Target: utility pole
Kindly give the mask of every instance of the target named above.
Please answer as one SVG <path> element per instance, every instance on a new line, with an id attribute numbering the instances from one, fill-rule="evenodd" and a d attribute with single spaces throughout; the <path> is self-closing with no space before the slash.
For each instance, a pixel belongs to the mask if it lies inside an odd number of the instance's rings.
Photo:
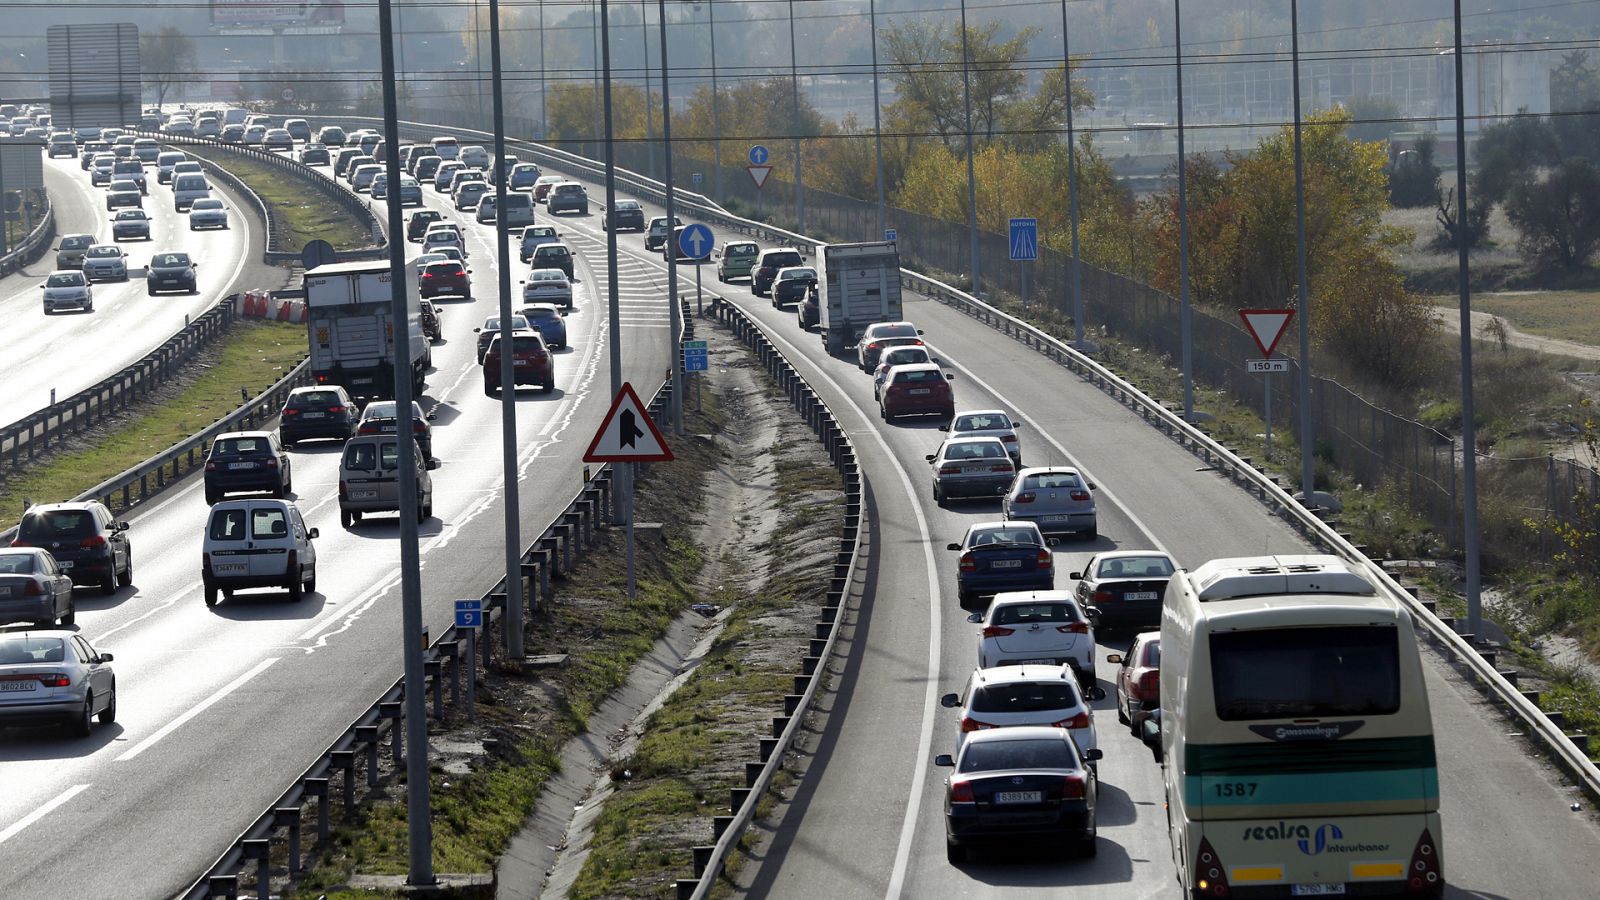
<path id="1" fill-rule="evenodd" d="M 1476 639 L 1480 639 L 1482 622 L 1476 457 L 1475 396 L 1473 381 L 1471 303 L 1469 281 L 1469 260 L 1465 229 L 1467 218 L 1467 190 L 1464 115 L 1465 101 L 1461 1 L 1453 0 L 1456 108 L 1455 115 L 1456 139 L 1456 240 L 1458 255 L 1458 280 L 1461 359 L 1461 402 L 1463 457 L 1463 528 L 1465 539 L 1465 583 L 1468 605 L 1468 632 Z"/>
<path id="2" fill-rule="evenodd" d="M 881 123 L 881 108 L 878 61 L 878 47 L 876 37 L 876 0 L 869 0 L 869 12 L 871 28 L 872 69 L 873 91 L 873 121 L 875 144 L 875 177 L 877 193 L 877 221 L 878 239 L 882 239 L 887 230 L 885 188 L 883 166 Z"/>
<path id="3" fill-rule="evenodd" d="M 1066 0 L 1062 0 L 1063 45 L 1068 149 L 1069 210 L 1072 260 L 1071 295 L 1073 314 L 1075 346 L 1081 351 L 1084 346 L 1084 322 L 1082 296 L 1079 236 L 1079 200 L 1075 166 L 1076 149 L 1074 127 L 1073 93 L 1070 59 L 1070 47 Z"/>
<path id="4" fill-rule="evenodd" d="M 1180 288 L 1181 302 L 1181 358 L 1185 420 L 1192 422 L 1194 418 L 1194 400 L 1192 354 L 1192 312 L 1190 292 L 1188 223 L 1186 185 L 1186 171 L 1181 24 L 1181 0 L 1174 0 L 1175 12 L 1175 42 L 1177 121 L 1177 181 L 1178 191 Z"/>
<path id="5" fill-rule="evenodd" d="M 788 6 L 791 56 L 792 120 L 794 164 L 794 186 L 797 217 L 797 232 L 805 233 L 805 210 L 801 155 L 801 131 L 798 80 L 794 8 L 794 0 L 788 0 Z"/>
<path id="6" fill-rule="evenodd" d="M 1305 221 L 1305 211 L 1298 32 L 1298 1 L 1291 0 L 1291 37 L 1293 132 L 1296 211 L 1296 241 L 1298 296 L 1297 311 L 1299 346 L 1298 374 L 1303 505 L 1309 508 L 1315 505 L 1314 496 L 1315 491 L 1313 457 L 1314 442 L 1310 382 L 1310 319 Z"/>
<path id="7" fill-rule="evenodd" d="M 969 41 L 966 11 L 966 0 L 960 0 L 961 18 L 962 74 L 965 117 L 965 142 L 968 185 L 968 205 L 969 249 L 973 296 L 981 298 L 981 279 L 975 193 L 975 177 L 970 80 L 971 63 L 969 53 Z"/>
<path id="8" fill-rule="evenodd" d="M 538 138 L 541 141 L 545 140 L 547 129 L 547 85 L 545 55 L 545 11 L 544 0 L 539 0 L 538 6 L 539 16 L 539 63 L 540 67 L 539 80 L 540 102 L 540 128 Z M 497 150 L 497 154 L 502 154 L 504 150 Z M 498 155 L 496 165 L 500 164 Z"/>
<path id="9" fill-rule="evenodd" d="M 608 0 L 600 0 L 601 58 L 604 116 L 603 124 L 606 208 L 608 216 L 616 201 L 616 180 L 614 128 L 610 49 Z M 623 383 L 619 288 L 618 284 L 619 264 L 616 228 L 606 228 L 610 392 L 613 397 L 620 395 Z M 631 510 L 626 508 L 627 498 L 631 498 L 632 464 L 625 464 L 620 467 L 620 478 L 614 480 L 611 507 L 615 520 L 618 510 L 624 511 L 623 521 L 631 522 Z M 628 541 L 627 567 L 630 600 L 634 594 L 634 570 L 633 541 Z"/>
<path id="10" fill-rule="evenodd" d="M 665 179 L 665 210 L 668 236 L 665 245 L 668 268 L 668 289 L 670 308 L 670 342 L 672 383 L 671 410 L 676 434 L 681 435 L 686 431 L 683 415 L 682 311 L 678 294 L 677 265 L 678 250 L 675 229 L 675 192 L 673 182 L 673 156 L 671 142 L 671 118 L 665 0 L 658 0 L 658 9 L 661 51 L 661 81 L 663 89 L 662 109 Z"/>
<path id="11" fill-rule="evenodd" d="M 648 0 L 641 0 L 641 32 L 643 43 L 643 66 L 645 82 L 645 93 L 644 104 L 647 116 L 647 138 L 646 142 L 647 158 L 647 171 L 650 178 L 654 179 L 656 174 L 653 144 L 654 138 L 654 122 L 653 118 L 651 78 L 648 48 Z"/>
<path id="12" fill-rule="evenodd" d="M 720 127 L 720 105 L 715 34 L 715 0 L 707 0 L 709 23 L 711 60 L 711 73 L 714 159 L 713 181 L 714 201 L 720 204 L 722 197 L 722 143 Z"/>

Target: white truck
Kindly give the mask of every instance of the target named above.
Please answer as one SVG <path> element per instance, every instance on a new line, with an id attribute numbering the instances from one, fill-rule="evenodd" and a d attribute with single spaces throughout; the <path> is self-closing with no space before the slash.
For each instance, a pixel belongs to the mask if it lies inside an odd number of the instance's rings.
<path id="1" fill-rule="evenodd" d="M 407 301 L 407 321 L 397 329 L 392 313 L 393 283 L 388 261 L 325 264 L 306 271 L 304 279 L 307 313 L 310 363 L 315 384 L 340 384 L 354 397 L 366 399 L 394 399 L 397 332 L 407 337 L 413 396 L 421 395 L 427 370 L 431 365 L 431 346 L 421 327 L 419 297 L 411 266 L 406 266 L 406 283 L 401 286 Z"/>
<path id="2" fill-rule="evenodd" d="M 855 344 L 867 326 L 876 322 L 897 321 L 903 318 L 903 312 L 898 254 L 895 242 L 825 244 L 818 255 L 820 263 L 817 286 L 818 323 L 823 342 L 831 355 L 840 355 Z"/>

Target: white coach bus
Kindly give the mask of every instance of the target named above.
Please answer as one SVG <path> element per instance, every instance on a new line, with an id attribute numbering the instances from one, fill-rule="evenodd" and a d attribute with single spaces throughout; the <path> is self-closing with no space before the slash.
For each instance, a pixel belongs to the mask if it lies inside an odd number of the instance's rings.
<path id="1" fill-rule="evenodd" d="M 1410 614 L 1337 556 L 1304 556 L 1218 559 L 1173 575 L 1166 591 L 1161 632 L 1161 743 L 1171 842 L 1180 882 L 1190 898 L 1441 896 L 1444 885 L 1435 745 L 1428 699 Z"/>

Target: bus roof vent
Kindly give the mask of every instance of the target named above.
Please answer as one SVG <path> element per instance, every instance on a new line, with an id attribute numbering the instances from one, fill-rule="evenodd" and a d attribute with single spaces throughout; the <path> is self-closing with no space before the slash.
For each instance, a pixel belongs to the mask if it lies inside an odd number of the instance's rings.
<path id="1" fill-rule="evenodd" d="M 1320 594 L 1371 595 L 1377 593 L 1370 581 L 1339 557 L 1330 555 L 1295 555 L 1221 559 L 1211 560 L 1200 566 L 1189 576 L 1200 601 L 1225 600 L 1258 596 Z"/>

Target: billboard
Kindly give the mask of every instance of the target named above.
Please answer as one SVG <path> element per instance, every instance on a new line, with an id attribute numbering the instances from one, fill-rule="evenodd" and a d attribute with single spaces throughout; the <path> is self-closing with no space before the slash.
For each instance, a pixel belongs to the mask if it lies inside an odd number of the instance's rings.
<path id="1" fill-rule="evenodd" d="M 341 0 L 311 0 L 307 2 L 285 2 L 281 0 L 209 0 L 212 26 L 265 28 L 344 25 L 344 7 Z"/>
<path id="2" fill-rule="evenodd" d="M 46 28 L 52 125 L 57 127 L 114 126 L 138 122 L 143 88 L 138 27 L 130 23 L 55 25 Z"/>

